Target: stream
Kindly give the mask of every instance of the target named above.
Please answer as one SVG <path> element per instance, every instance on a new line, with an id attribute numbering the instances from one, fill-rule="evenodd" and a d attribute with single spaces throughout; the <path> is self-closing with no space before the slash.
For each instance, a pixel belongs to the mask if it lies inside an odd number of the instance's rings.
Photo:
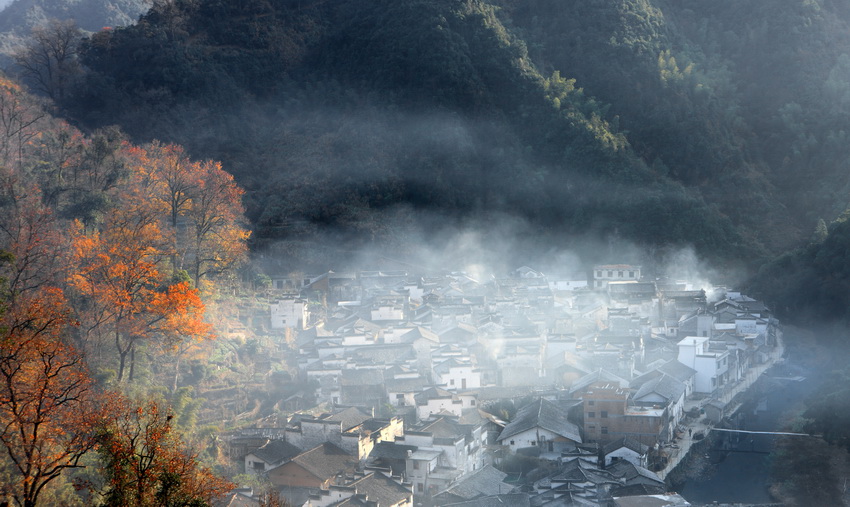
<path id="1" fill-rule="evenodd" d="M 751 504 L 768 503 L 772 501 L 768 493 L 768 483 L 770 476 L 769 455 L 778 436 L 772 435 L 724 433 L 715 432 L 713 436 L 715 442 L 710 451 L 703 451 L 703 457 L 707 462 L 698 477 L 690 477 L 677 491 L 688 501 L 696 504 L 719 503 L 736 503 Z M 782 415 L 800 401 L 806 398 L 817 385 L 810 373 L 793 366 L 773 367 L 765 374 L 760 387 L 755 387 L 754 399 L 745 403 L 732 419 L 738 429 L 757 431 L 781 431 L 780 422 Z"/>

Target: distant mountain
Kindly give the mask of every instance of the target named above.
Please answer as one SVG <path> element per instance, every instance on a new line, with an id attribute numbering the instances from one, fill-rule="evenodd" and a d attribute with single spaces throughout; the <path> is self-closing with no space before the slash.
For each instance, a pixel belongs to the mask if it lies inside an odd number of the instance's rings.
<path id="1" fill-rule="evenodd" d="M 18 47 L 35 26 L 45 26 L 50 19 L 64 20 L 73 19 L 80 28 L 89 32 L 99 31 L 105 27 L 125 26 L 136 22 L 141 14 L 147 11 L 148 6 L 145 0 L 0 0 L 0 54 L 0 62 L 4 68 L 11 63 L 10 55 Z"/>
<path id="2" fill-rule="evenodd" d="M 74 19 L 79 27 L 87 31 L 97 31 L 105 27 L 125 26 L 136 22 L 147 9 L 145 0 L 6 0 L 0 2 L 0 6 L 7 7 L 0 12 L 0 32 L 26 35 L 32 27 L 42 25 L 50 19 Z"/>

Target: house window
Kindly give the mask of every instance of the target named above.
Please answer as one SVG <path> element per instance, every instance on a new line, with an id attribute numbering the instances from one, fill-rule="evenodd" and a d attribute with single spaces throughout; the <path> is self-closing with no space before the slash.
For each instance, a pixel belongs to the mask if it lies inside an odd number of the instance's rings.
<path id="1" fill-rule="evenodd" d="M 603 276 L 601 270 L 597 270 L 597 277 L 600 278 Z"/>
<path id="2" fill-rule="evenodd" d="M 424 484 L 422 483 L 417 483 L 417 492 L 420 493 L 424 492 Z"/>
<path id="3" fill-rule="evenodd" d="M 618 271 L 618 277 L 621 278 L 623 277 L 623 271 Z"/>
<path id="4" fill-rule="evenodd" d="M 515 445 L 515 441 L 513 440 L 511 440 L 510 443 L 510 445 Z"/>
<path id="5" fill-rule="evenodd" d="M 530 443 L 532 446 L 536 446 L 537 442 L 535 441 L 531 441 Z"/>
<path id="6" fill-rule="evenodd" d="M 588 403 L 588 405 L 592 406 L 595 405 L 595 400 L 589 400 Z"/>
<path id="7" fill-rule="evenodd" d="M 607 418 L 608 416 L 608 415 L 607 411 L 601 411 L 600 416 L 602 418 Z"/>
<path id="8" fill-rule="evenodd" d="M 635 276 L 635 272 L 633 271 L 629 271 L 629 276 L 630 278 L 634 278 Z"/>
<path id="9" fill-rule="evenodd" d="M 264 471 L 265 469 L 264 462 L 252 462 L 254 470 L 260 471 Z"/>
<path id="10" fill-rule="evenodd" d="M 420 463 L 418 461 L 414 461 L 413 464 L 413 469 L 415 470 L 419 470 L 420 468 Z"/>
<path id="11" fill-rule="evenodd" d="M 613 272 L 614 271 L 610 270 L 608 272 L 607 270 L 607 275 L 609 278 L 613 277 Z"/>
<path id="12" fill-rule="evenodd" d="M 608 434 L 608 427 L 602 426 L 601 429 L 601 434 Z"/>
<path id="13" fill-rule="evenodd" d="M 595 418 L 595 412 L 588 412 L 588 418 Z"/>
<path id="14" fill-rule="evenodd" d="M 476 404 L 476 399 L 475 401 L 474 399 L 470 401 L 471 406 L 475 406 Z"/>
<path id="15" fill-rule="evenodd" d="M 450 380 L 450 385 L 453 385 L 451 386 L 455 385 L 455 380 L 453 379 Z"/>

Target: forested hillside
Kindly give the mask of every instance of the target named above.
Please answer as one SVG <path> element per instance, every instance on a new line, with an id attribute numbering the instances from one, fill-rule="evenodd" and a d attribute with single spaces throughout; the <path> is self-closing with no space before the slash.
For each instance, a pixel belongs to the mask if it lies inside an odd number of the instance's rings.
<path id="1" fill-rule="evenodd" d="M 11 63 L 11 54 L 22 45 L 33 29 L 47 25 L 53 20 L 72 21 L 83 30 L 90 32 L 101 30 L 105 27 L 125 26 L 134 23 L 148 8 L 146 0 L 6 0 L 0 13 L 0 65 L 5 68 Z"/>
<path id="2" fill-rule="evenodd" d="M 93 128 L 117 124 L 138 143 L 156 139 L 183 144 L 194 157 L 219 159 L 247 190 L 248 215 L 255 229 L 254 248 L 323 267 L 367 244 L 399 256 L 418 248 L 423 232 L 504 221 L 519 222 L 525 241 L 550 248 L 574 245 L 581 239 L 632 243 L 653 253 L 669 246 L 693 245 L 700 255 L 719 265 L 739 264 L 754 270 L 766 260 L 807 243 L 820 218 L 830 224 L 847 208 L 850 181 L 846 118 L 850 104 L 850 10 L 842 2 L 826 0 L 671 2 L 664 0 L 567 1 L 557 0 L 320 1 L 296 0 L 229 2 L 210 0 L 158 2 L 136 25 L 97 32 L 81 43 L 78 56 L 86 72 L 59 106 L 80 125 Z"/>

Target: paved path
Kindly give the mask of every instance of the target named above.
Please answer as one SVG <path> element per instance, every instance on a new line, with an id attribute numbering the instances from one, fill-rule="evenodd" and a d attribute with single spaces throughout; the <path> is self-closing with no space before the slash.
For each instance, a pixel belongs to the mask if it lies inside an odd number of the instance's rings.
<path id="1" fill-rule="evenodd" d="M 770 354 L 766 362 L 748 369 L 744 378 L 733 385 L 727 387 L 719 397 L 696 400 L 686 400 L 684 409 L 686 413 L 695 407 L 699 409 L 714 398 L 728 404 L 737 394 L 750 388 L 755 381 L 766 371 L 782 358 L 784 351 L 784 343 L 778 338 L 777 345 Z M 656 473 L 662 480 L 668 475 L 688 453 L 692 444 L 701 440 L 693 441 L 692 436 L 701 432 L 707 438 L 712 426 L 703 422 L 708 419 L 701 417 L 687 425 L 683 425 L 688 431 L 686 435 L 677 442 L 679 449 L 666 448 L 671 454 L 666 467 Z M 727 406 L 724 412 L 728 414 L 734 413 L 740 406 L 740 402 L 733 405 Z"/>

